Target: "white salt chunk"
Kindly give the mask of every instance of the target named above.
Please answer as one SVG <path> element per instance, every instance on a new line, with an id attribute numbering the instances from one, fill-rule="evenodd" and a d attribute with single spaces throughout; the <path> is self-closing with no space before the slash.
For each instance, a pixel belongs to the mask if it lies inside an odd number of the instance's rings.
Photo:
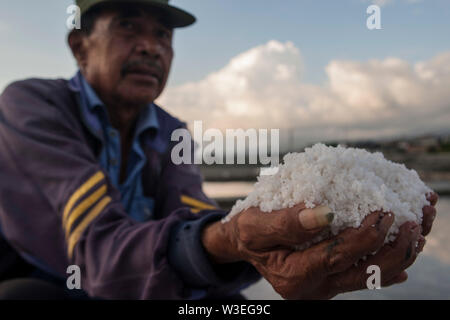
<path id="1" fill-rule="evenodd" d="M 292 207 L 297 204 L 304 202 L 307 208 L 313 208 L 318 205 L 327 205 L 335 214 L 334 219 L 331 224 L 331 233 L 335 235 L 347 227 L 359 227 L 366 216 L 374 211 L 392 212 L 395 216 L 395 220 L 386 237 L 386 242 L 394 240 L 400 226 L 407 221 L 422 222 L 422 208 L 429 203 L 425 195 L 432 191 L 420 179 L 416 171 L 407 169 L 403 164 L 395 163 L 384 158 L 382 153 L 370 153 L 362 149 L 339 147 L 328 147 L 323 144 L 317 144 L 301 153 L 291 153 L 286 155 L 277 172 L 273 175 L 260 175 L 254 186 L 254 190 L 248 195 L 246 199 L 237 201 L 228 216 L 223 219 L 224 223 L 240 212 L 254 206 L 267 213 L 276 210 Z M 312 244 L 332 235 L 332 234 L 323 234 L 315 239 Z"/>

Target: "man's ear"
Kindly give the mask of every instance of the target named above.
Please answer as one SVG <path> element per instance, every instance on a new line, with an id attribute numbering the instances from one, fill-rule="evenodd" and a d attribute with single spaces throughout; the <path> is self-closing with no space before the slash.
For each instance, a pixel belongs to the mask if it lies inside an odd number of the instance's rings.
<path id="1" fill-rule="evenodd" d="M 73 29 L 68 35 L 67 41 L 72 53 L 75 58 L 80 69 L 84 69 L 87 63 L 87 55 L 85 43 L 86 38 L 85 37 L 79 30 Z"/>

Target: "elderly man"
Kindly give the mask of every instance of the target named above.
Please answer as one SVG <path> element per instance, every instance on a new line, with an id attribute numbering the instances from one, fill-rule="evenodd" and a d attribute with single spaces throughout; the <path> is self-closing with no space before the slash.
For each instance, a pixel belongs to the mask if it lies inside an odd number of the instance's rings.
<path id="1" fill-rule="evenodd" d="M 165 87 L 174 53 L 172 43 L 174 29 L 192 24 L 196 20 L 193 16 L 160 0 L 121 1 L 101 0 L 77 0 L 82 12 L 82 28 L 69 33 L 68 42 L 80 70 L 70 81 L 33 79 L 12 83 L 0 97 L 0 220 L 2 239 L 3 282 L 0 286 L 0 298 L 69 298 L 184 299 L 235 297 L 242 289 L 264 276 L 285 299 L 330 298 L 341 292 L 365 288 L 366 264 L 354 265 L 363 256 L 379 250 L 367 263 L 381 266 L 383 286 L 406 281 L 405 269 L 412 264 L 424 245 L 424 236 L 430 231 L 435 212 L 436 195 L 430 195 L 431 206 L 425 207 L 423 227 L 410 222 L 403 225 L 395 244 L 382 247 L 385 236 L 393 221 L 392 215 L 370 214 L 359 229 L 348 229 L 336 237 L 299 253 L 291 248 L 311 239 L 325 228 L 334 216 L 327 208 L 305 209 L 302 204 L 270 215 L 263 215 L 255 207 L 243 212 L 226 224 L 219 221 L 226 213 L 202 193 L 202 180 L 197 168 L 189 164 L 175 165 L 171 160 L 171 132 L 186 126 L 154 103 Z M 67 267 L 79 265 L 82 291 L 66 289 Z"/>

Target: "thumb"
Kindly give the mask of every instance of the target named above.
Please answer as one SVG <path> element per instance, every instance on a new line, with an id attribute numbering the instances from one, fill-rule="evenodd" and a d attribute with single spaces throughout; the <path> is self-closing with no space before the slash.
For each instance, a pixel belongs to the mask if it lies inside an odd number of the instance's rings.
<path id="1" fill-rule="evenodd" d="M 334 218 L 334 214 L 328 206 L 319 206 L 312 209 L 305 209 L 300 212 L 298 216 L 301 226 L 306 230 L 312 230 L 325 227 L 331 223 Z"/>
<path id="2" fill-rule="evenodd" d="M 296 226 L 297 232 L 295 233 L 296 237 L 296 245 L 300 245 L 315 238 L 325 230 L 330 225 L 334 218 L 334 214 L 331 209 L 327 206 L 318 206 L 314 208 L 307 208 L 300 211 L 296 216 L 298 223 Z"/>
<path id="3" fill-rule="evenodd" d="M 270 248 L 282 246 L 293 247 L 298 246 L 306 242 L 311 240 L 319 234 L 330 224 L 334 217 L 334 215 L 329 207 L 325 206 L 319 206 L 312 209 L 305 208 L 304 204 L 300 204 L 293 207 L 274 211 L 270 213 L 264 213 L 258 212 L 256 217 L 252 220 L 256 223 L 247 225 L 252 225 L 252 236 L 251 247 L 258 248 Z"/>

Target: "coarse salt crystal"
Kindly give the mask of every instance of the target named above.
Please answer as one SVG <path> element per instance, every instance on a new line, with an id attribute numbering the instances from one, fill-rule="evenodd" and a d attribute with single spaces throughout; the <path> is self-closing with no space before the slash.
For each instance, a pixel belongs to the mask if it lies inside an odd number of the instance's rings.
<path id="1" fill-rule="evenodd" d="M 407 221 L 413 221 L 420 224 L 422 220 L 422 208 L 429 203 L 425 195 L 432 191 L 420 179 L 416 171 L 407 169 L 404 165 L 387 160 L 381 153 L 371 153 L 363 149 L 336 147 L 329 147 L 322 144 L 317 144 L 301 153 L 290 153 L 285 156 L 282 163 L 274 175 L 259 176 L 252 192 L 243 200 L 238 200 L 228 215 L 223 219 L 224 224 L 237 214 L 253 206 L 259 207 L 261 211 L 268 213 L 275 210 L 292 207 L 297 204 L 304 203 L 309 208 L 313 208 L 317 205 L 327 205 L 335 214 L 334 219 L 331 224 L 331 233 L 320 235 L 310 243 L 297 248 L 301 249 L 332 235 L 335 235 L 347 227 L 359 227 L 366 216 L 374 211 L 393 212 L 395 217 L 394 222 L 386 237 L 386 242 L 393 240 L 401 225 Z"/>

